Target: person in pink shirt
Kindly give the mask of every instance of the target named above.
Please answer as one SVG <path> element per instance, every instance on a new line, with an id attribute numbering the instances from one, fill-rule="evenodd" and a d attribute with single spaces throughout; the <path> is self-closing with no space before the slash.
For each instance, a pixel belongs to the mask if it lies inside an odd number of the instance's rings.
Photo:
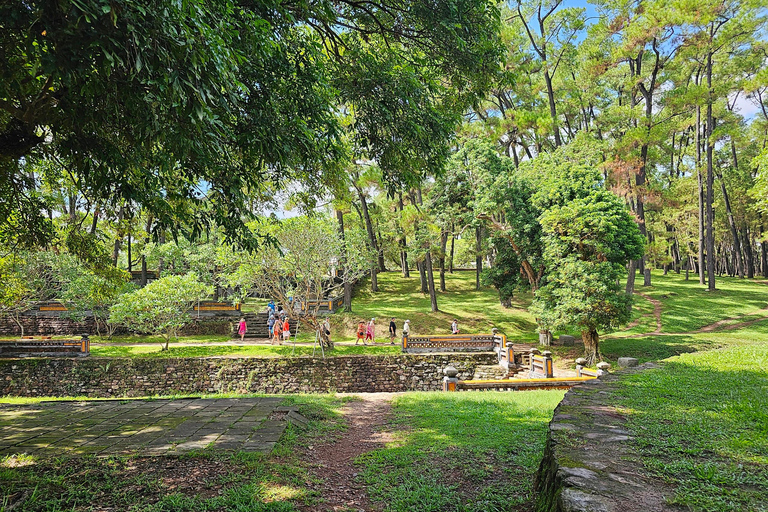
<path id="1" fill-rule="evenodd" d="M 246 322 L 244 318 L 241 318 L 239 323 L 238 332 L 241 338 L 241 341 L 243 341 L 245 333 L 247 332 L 247 326 Z"/>
<path id="2" fill-rule="evenodd" d="M 375 341 L 375 318 L 372 318 L 367 324 L 365 341 L 371 340 L 372 345 Z"/>

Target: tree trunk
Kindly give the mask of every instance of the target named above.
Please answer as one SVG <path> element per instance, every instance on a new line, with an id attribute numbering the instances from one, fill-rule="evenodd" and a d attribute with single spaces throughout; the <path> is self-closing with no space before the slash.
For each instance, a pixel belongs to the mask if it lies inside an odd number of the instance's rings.
<path id="1" fill-rule="evenodd" d="M 696 133 L 696 161 L 698 185 L 698 205 L 699 209 L 698 222 L 699 233 L 698 248 L 698 261 L 697 268 L 699 276 L 700 285 L 706 284 L 706 280 L 704 272 L 705 259 L 704 252 L 705 239 L 704 230 L 704 193 L 703 178 L 701 170 L 701 129 L 700 116 L 701 118 L 700 106 L 697 106 Z"/>
<path id="2" fill-rule="evenodd" d="M 376 236 L 374 232 L 367 202 L 363 191 L 355 185 L 354 186 L 357 192 L 365 225 L 371 247 L 374 251 L 376 253 L 379 266 L 379 269 L 383 271 L 382 267 L 383 265 L 383 255 L 378 244 Z"/>
<path id="3" fill-rule="evenodd" d="M 743 244 L 745 259 L 746 277 L 750 279 L 754 278 L 755 272 L 754 258 L 752 241 L 748 226 L 744 224 L 744 227 L 742 231 L 743 235 Z"/>
<path id="4" fill-rule="evenodd" d="M 721 174 L 718 178 L 720 182 L 723 196 L 732 237 L 734 241 L 734 246 L 733 248 L 735 256 L 735 269 L 740 278 L 744 278 L 744 267 L 742 259 L 742 254 L 738 231 L 736 225 L 732 212 L 729 198 L 723 177 Z"/>
<path id="5" fill-rule="evenodd" d="M 407 242 L 404 232 L 399 240 L 400 248 L 401 264 L 402 274 L 403 278 L 409 278 L 410 274 L 408 265 L 407 248 Z M 398 204 L 400 212 L 402 213 L 404 209 L 403 197 L 402 196 L 402 190 L 398 194 Z"/>
<path id="6" fill-rule="evenodd" d="M 714 195 L 713 141 L 712 136 L 714 125 L 712 98 L 712 53 L 710 50 L 707 55 L 707 82 L 708 88 L 706 138 L 707 176 L 706 205 L 706 220 L 707 222 L 706 231 L 707 271 L 708 281 L 708 291 L 713 291 L 716 289 L 715 282 L 715 258 L 713 257 L 715 253 L 714 242 L 714 211 L 713 207 Z"/>
<path id="7" fill-rule="evenodd" d="M 555 148 L 560 147 L 562 143 L 559 131 L 553 87 L 551 78 L 545 64 L 544 74 L 547 91 L 549 105 L 550 115 L 552 119 L 552 127 L 555 140 Z"/>
<path id="8" fill-rule="evenodd" d="M 427 281 L 426 271 L 425 266 L 425 262 L 417 262 L 417 268 L 419 272 L 420 277 L 421 293 L 429 293 L 429 289 Z"/>
<path id="9" fill-rule="evenodd" d="M 582 331 L 582 337 L 585 351 L 584 356 L 587 360 L 587 366 L 593 366 L 598 362 L 600 357 L 599 346 L 599 335 L 595 329 L 590 329 Z"/>
<path id="10" fill-rule="evenodd" d="M 161 278 L 164 270 L 164 258 L 160 257 L 158 260 L 158 269 L 157 278 Z M 166 241 L 164 231 L 160 231 L 158 237 L 158 241 L 159 245 L 163 245 Z"/>
<path id="11" fill-rule="evenodd" d="M 637 260 L 630 260 L 628 264 L 628 273 L 626 286 L 625 291 L 627 295 L 631 297 L 633 295 L 636 276 L 637 266 Z M 631 301 L 628 306 L 630 312 L 632 306 Z"/>
<path id="12" fill-rule="evenodd" d="M 434 281 L 431 253 L 428 251 L 426 254 L 425 263 L 427 273 L 428 287 L 428 292 L 430 297 L 431 307 L 431 311 L 435 312 L 439 311 L 436 297 L 436 293 Z"/>
<path id="13" fill-rule="evenodd" d="M 129 233 L 127 237 L 127 246 L 128 268 L 129 274 L 132 270 L 132 237 L 130 233 Z"/>
<path id="14" fill-rule="evenodd" d="M 476 229 L 476 290 L 480 290 L 480 276 L 483 268 L 483 259 L 481 254 L 482 240 L 482 227 L 478 226 Z"/>
<path id="15" fill-rule="evenodd" d="M 761 244 L 761 259 L 762 273 L 764 278 L 768 278 L 768 241 L 763 241 Z"/>
<path id="16" fill-rule="evenodd" d="M 451 243 L 449 263 L 449 272 L 452 274 L 454 270 L 454 252 L 455 232 L 455 228 L 453 224 L 452 223 Z"/>
<path id="17" fill-rule="evenodd" d="M 440 289 L 442 293 L 446 291 L 445 277 L 446 265 L 446 252 L 448 232 L 444 230 L 441 233 L 441 251 L 439 259 L 440 269 Z"/>
<path id="18" fill-rule="evenodd" d="M 344 299 L 343 310 L 346 312 L 351 312 L 351 283 L 349 282 L 347 270 L 347 253 L 344 222 L 344 215 L 341 210 L 337 210 L 336 213 L 339 229 L 343 245 L 342 259 L 340 263 L 343 282 L 343 291 Z"/>

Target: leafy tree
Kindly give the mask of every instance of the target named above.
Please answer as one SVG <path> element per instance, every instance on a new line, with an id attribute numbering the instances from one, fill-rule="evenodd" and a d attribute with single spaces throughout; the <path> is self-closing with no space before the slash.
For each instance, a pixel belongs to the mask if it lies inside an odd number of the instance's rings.
<path id="1" fill-rule="evenodd" d="M 502 237 L 496 236 L 491 238 L 491 243 L 495 252 L 495 256 L 493 266 L 483 271 L 482 277 L 484 285 L 490 285 L 498 290 L 500 302 L 504 307 L 511 307 L 511 300 L 516 290 L 520 284 L 520 274 L 521 266 L 519 257 L 512 247 L 509 241 Z"/>
<path id="2" fill-rule="evenodd" d="M 357 148 L 380 161 L 395 183 L 406 172 L 422 174 L 426 166 L 438 168 L 458 115 L 483 92 L 498 66 L 498 10 L 488 0 L 414 1 L 405 5 L 392 0 L 369 3 L 324 0 L 308 3 L 172 1 L 90 0 L 71 2 L 13 0 L 0 4 L 2 62 L 0 76 L 0 234 L 27 233 L 20 239 L 42 244 L 50 240 L 52 219 L 41 214 L 50 206 L 38 190 L 40 177 L 30 170 L 39 161 L 55 159 L 74 177 L 73 183 L 91 207 L 118 209 L 120 205 L 140 205 L 159 227 L 194 238 L 215 224 L 223 229 L 229 240 L 253 249 L 258 243 L 244 226 L 254 200 L 271 194 L 269 183 L 284 189 L 289 181 L 301 181 L 307 193 L 297 195 L 307 206 L 337 179 L 348 156 L 338 113 L 341 104 L 356 109 L 353 137 Z"/>
<path id="3" fill-rule="evenodd" d="M 329 219 L 320 216 L 311 218 L 303 216 L 285 220 L 278 225 L 268 226 L 277 242 L 275 247 L 261 247 L 257 253 L 243 254 L 240 265 L 228 275 L 229 283 L 243 294 L 255 291 L 276 301 L 291 319 L 306 326 L 310 332 L 320 332 L 323 345 L 328 348 L 333 348 L 333 343 L 320 327 L 322 322 L 318 318 L 320 302 L 342 294 L 346 282 L 354 282 L 367 272 L 378 255 L 365 244 L 365 233 L 361 230 L 348 230 L 343 240 L 337 227 Z M 343 261 L 345 272 L 336 273 Z"/>
<path id="4" fill-rule="evenodd" d="M 545 245 L 544 256 L 548 270 L 544 285 L 536 293 L 532 309 L 542 325 L 550 329 L 563 328 L 574 325 L 581 330 L 585 348 L 585 356 L 591 365 L 599 358 L 599 329 L 616 327 L 628 320 L 630 296 L 626 294 L 619 283 L 628 261 L 642 256 L 644 241 L 639 229 L 620 199 L 608 191 L 595 189 L 588 196 L 575 199 L 565 204 L 551 207 L 541 217 Z"/>
<path id="5" fill-rule="evenodd" d="M 194 273 L 183 275 L 175 275 L 167 276 L 151 282 L 145 287 L 122 295 L 110 309 L 109 323 L 123 325 L 135 331 L 162 335 L 166 340 L 162 350 L 168 350 L 170 338 L 178 338 L 178 333 L 191 319 L 189 314 L 196 302 L 209 296 L 211 292 L 210 287 L 202 284 Z"/>
<path id="6" fill-rule="evenodd" d="M 118 269 L 108 275 L 94 273 L 86 268 L 80 267 L 75 274 L 63 284 L 60 299 L 67 307 L 69 316 L 76 320 L 82 320 L 89 312 L 94 318 L 97 334 L 101 337 L 101 328 L 106 329 L 107 336 L 112 337 L 118 324 L 109 321 L 110 317 L 110 308 L 117 303 L 122 295 L 133 290 L 133 285 L 128 282 L 128 273 Z"/>

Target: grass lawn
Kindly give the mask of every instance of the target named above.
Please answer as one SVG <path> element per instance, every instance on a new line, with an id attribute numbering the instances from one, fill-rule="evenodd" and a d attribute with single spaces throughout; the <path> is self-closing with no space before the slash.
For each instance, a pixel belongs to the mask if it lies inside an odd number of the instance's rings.
<path id="1" fill-rule="evenodd" d="M 628 426 L 637 441 L 647 471 L 672 483 L 676 490 L 674 502 L 694 510 L 711 511 L 765 511 L 768 507 L 768 320 L 738 331 L 710 334 L 723 348 L 671 357 L 659 368 L 628 375 L 622 379 L 621 395 L 612 399 L 623 407 L 629 418 Z"/>
<path id="2" fill-rule="evenodd" d="M 522 393 L 410 393 L 396 397 L 394 402 L 396 441 L 385 448 L 366 453 L 358 458 L 362 476 L 372 500 L 380 502 L 384 510 L 390 512 L 423 512 L 432 511 L 485 512 L 505 510 L 532 511 L 532 481 L 542 455 L 548 423 L 555 407 L 563 397 L 563 391 L 530 391 Z"/>
<path id="3" fill-rule="evenodd" d="M 259 345 L 243 346 L 175 346 L 171 344 L 168 351 L 161 351 L 160 345 L 150 344 L 144 344 L 136 346 L 91 346 L 91 353 L 93 357 L 136 357 L 159 358 L 200 357 L 272 357 L 313 356 L 313 349 L 312 345 L 297 345 L 294 350 L 292 345 L 278 346 Z M 325 355 L 334 356 L 363 355 L 383 355 L 398 354 L 403 353 L 399 345 L 382 344 L 375 346 L 360 346 L 338 345 L 331 351 L 327 351 Z M 321 353 L 319 345 L 315 350 L 315 356 L 320 357 Z"/>
<path id="4" fill-rule="evenodd" d="M 636 286 L 636 291 L 662 302 L 662 333 L 679 333 L 693 331 L 723 319 L 752 314 L 764 308 L 764 316 L 768 316 L 768 288 L 763 280 L 757 279 L 753 280 L 724 277 L 717 277 L 716 282 L 717 291 L 708 293 L 706 287 L 699 285 L 697 276 L 692 274 L 687 282 L 682 275 L 671 273 L 665 276 L 659 271 L 653 273 L 651 287 Z M 627 333 L 650 332 L 655 329 L 655 321 L 651 315 L 648 322 L 643 319 L 644 329 L 633 328 Z M 635 308 L 653 312 L 653 308 L 649 302 L 641 297 L 636 297 Z"/>

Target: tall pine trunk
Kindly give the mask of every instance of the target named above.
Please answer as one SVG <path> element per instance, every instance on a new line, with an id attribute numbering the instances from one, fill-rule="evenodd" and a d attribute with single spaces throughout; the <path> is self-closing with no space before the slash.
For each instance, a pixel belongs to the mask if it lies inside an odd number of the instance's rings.
<path id="1" fill-rule="evenodd" d="M 707 79 L 708 93 L 707 100 L 706 147 L 707 169 L 706 212 L 706 219 L 707 223 L 706 230 L 707 272 L 708 282 L 708 291 L 713 291 L 716 289 L 715 282 L 715 266 L 714 225 L 714 211 L 713 207 L 714 195 L 713 141 L 712 139 L 714 119 L 713 116 L 712 93 L 712 53 L 710 49 L 707 55 Z"/>
<path id="2" fill-rule="evenodd" d="M 441 251 L 439 259 L 440 269 L 440 289 L 442 293 L 446 291 L 445 277 L 446 265 L 446 251 L 448 235 L 447 231 L 443 230 L 441 233 Z"/>
<path id="3" fill-rule="evenodd" d="M 433 267 L 432 262 L 431 253 L 429 250 L 426 254 L 425 263 L 427 273 L 428 287 L 428 292 L 430 297 L 431 309 L 432 312 L 436 312 L 439 311 L 436 297 L 436 293 L 433 272 Z"/>
<path id="4" fill-rule="evenodd" d="M 704 251 L 705 242 L 704 227 L 704 193 L 703 178 L 701 170 L 701 108 L 697 105 L 696 132 L 696 160 L 698 187 L 698 229 L 699 233 L 698 242 L 698 261 L 697 268 L 699 276 L 700 285 L 706 284 L 706 279 L 704 271 L 705 260 Z"/>

